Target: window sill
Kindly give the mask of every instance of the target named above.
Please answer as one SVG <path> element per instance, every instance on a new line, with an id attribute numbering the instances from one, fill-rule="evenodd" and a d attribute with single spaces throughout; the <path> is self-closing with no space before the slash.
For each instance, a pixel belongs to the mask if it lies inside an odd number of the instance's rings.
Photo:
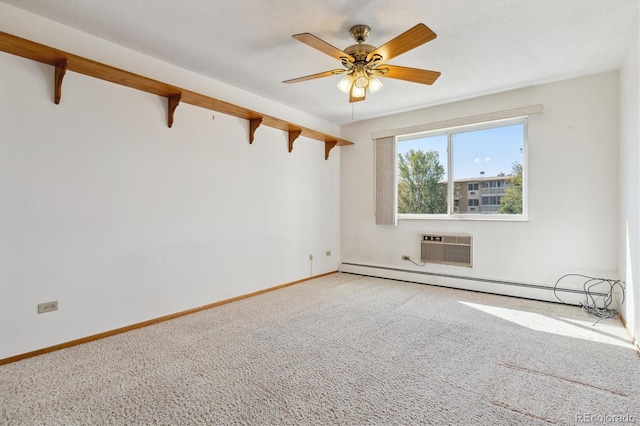
<path id="1" fill-rule="evenodd" d="M 398 220 L 433 220 L 456 221 L 471 221 L 502 222 L 529 222 L 529 217 L 522 215 L 505 216 L 491 215 L 484 215 L 480 214 L 474 215 L 432 215 L 410 214 L 398 214 Z"/>

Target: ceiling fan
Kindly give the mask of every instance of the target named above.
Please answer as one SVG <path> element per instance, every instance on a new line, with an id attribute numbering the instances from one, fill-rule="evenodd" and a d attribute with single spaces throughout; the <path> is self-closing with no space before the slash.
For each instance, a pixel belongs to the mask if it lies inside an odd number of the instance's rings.
<path id="1" fill-rule="evenodd" d="M 357 43 L 341 50 L 309 33 L 295 34 L 293 38 L 314 48 L 340 61 L 344 68 L 332 70 L 284 81 L 287 84 L 294 83 L 342 74 L 346 74 L 338 85 L 338 89 L 349 96 L 349 103 L 357 102 L 365 99 L 367 88 L 370 93 L 376 93 L 383 85 L 377 77 L 385 77 L 430 85 L 434 83 L 441 73 L 433 71 L 390 65 L 382 62 L 387 61 L 436 38 L 436 34 L 424 24 L 420 23 L 378 48 L 364 43 L 371 30 L 367 25 L 355 25 L 350 30 L 350 34 Z"/>

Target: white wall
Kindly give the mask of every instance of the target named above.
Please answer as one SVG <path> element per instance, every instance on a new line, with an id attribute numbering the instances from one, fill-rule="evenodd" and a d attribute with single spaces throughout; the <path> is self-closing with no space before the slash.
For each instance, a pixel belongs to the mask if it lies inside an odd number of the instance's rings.
<path id="1" fill-rule="evenodd" d="M 244 90 L 203 76 L 164 62 L 142 55 L 135 51 L 88 34 L 6 4 L 0 2 L 0 30 L 7 33 L 119 68 L 209 96 L 265 114 L 280 118 L 295 124 L 329 134 L 338 136 L 339 126 L 265 98 L 257 96 Z"/>
<path id="2" fill-rule="evenodd" d="M 628 327 L 633 333 L 637 341 L 640 337 L 640 171 L 640 134 L 638 122 L 640 118 L 640 70 L 639 66 L 640 48 L 637 31 L 625 62 L 620 72 L 620 183 L 620 276 L 626 283 L 627 298 L 623 313 Z"/>
<path id="3" fill-rule="evenodd" d="M 506 281 L 552 286 L 560 276 L 569 273 L 578 273 L 616 278 L 618 267 L 617 247 L 618 217 L 618 72 L 613 72 L 498 94 L 344 126 L 342 136 L 356 143 L 352 148 L 341 153 L 341 234 L 342 262 Z M 376 226 L 374 222 L 374 177 L 372 133 L 526 106 L 543 103 L 545 113 L 529 118 L 528 137 L 529 221 L 525 222 L 438 220 L 400 220 L 399 226 Z M 421 233 L 470 233 L 474 238 L 474 265 L 472 269 L 441 265 L 428 265 L 421 268 L 400 259 L 403 253 L 419 259 Z M 342 270 L 444 285 L 551 300 L 555 300 L 552 291 L 413 274 L 372 268 L 358 268 L 342 264 Z M 580 287 L 581 282 L 564 282 L 563 286 Z"/>
<path id="4" fill-rule="evenodd" d="M 0 359 L 20 354 L 338 269 L 339 251 L 339 174 L 340 148 L 334 148 L 328 161 L 324 160 L 324 143 L 299 137 L 291 154 L 287 152 L 287 134 L 268 127 L 258 128 L 253 146 L 248 143 L 248 121 L 201 109 L 185 104 L 177 106 L 173 128 L 166 127 L 167 99 L 70 72 L 65 75 L 61 105 L 53 105 L 53 67 L 0 52 Z M 310 126 L 314 117 L 290 116 L 287 109 L 258 98 L 255 102 L 270 107 L 269 114 Z M 199 85 L 203 78 L 172 67 L 173 83 L 186 88 Z M 136 61 L 136 68 L 167 68 L 167 64 L 121 49 L 123 55 Z M 37 315 L 37 303 L 59 300 L 59 311 Z M 92 45 L 101 41 L 75 32 L 74 43 Z M 24 28 L 39 24 L 39 19 L 18 13 Z M 47 29 L 65 35 L 70 29 L 48 23 Z M 52 31 L 49 44 L 56 45 L 57 33 Z M 316 129 L 336 134 L 330 126 Z M 116 54 L 120 48 L 110 45 L 109 51 Z M 246 92 L 237 98 L 251 98 Z"/>

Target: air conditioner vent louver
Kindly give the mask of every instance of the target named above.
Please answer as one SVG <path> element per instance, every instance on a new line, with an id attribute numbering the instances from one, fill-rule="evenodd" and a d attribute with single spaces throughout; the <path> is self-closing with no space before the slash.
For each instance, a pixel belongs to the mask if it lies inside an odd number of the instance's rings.
<path id="1" fill-rule="evenodd" d="M 457 266 L 472 267 L 472 236 L 440 235 L 423 235 L 421 246 L 421 261 L 424 263 L 431 263 L 452 265 Z"/>

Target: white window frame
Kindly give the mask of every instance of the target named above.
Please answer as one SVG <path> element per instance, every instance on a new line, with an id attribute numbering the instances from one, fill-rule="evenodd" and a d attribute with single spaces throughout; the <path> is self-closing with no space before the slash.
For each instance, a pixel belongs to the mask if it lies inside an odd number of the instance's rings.
<path id="1" fill-rule="evenodd" d="M 397 161 L 396 151 L 397 145 L 395 141 L 397 136 L 460 127 L 468 125 L 492 122 L 513 118 L 528 117 L 535 115 L 543 115 L 543 104 L 537 104 L 504 110 L 416 125 L 403 128 L 373 132 L 372 137 L 375 146 L 374 165 L 375 170 L 374 189 L 374 214 L 377 225 L 394 226 L 398 224 L 397 203 L 397 196 L 393 197 L 394 191 L 397 191 L 396 173 L 391 171 L 392 163 Z M 524 221 L 528 220 L 528 191 L 529 187 L 527 153 L 526 145 L 523 151 L 523 197 L 524 203 L 522 216 L 510 215 L 502 215 L 498 218 L 494 218 L 489 215 L 477 215 L 482 217 L 467 217 L 461 218 L 450 216 L 445 216 L 441 219 L 452 220 L 485 220 Z M 422 219 L 417 215 L 410 215 L 409 219 Z M 430 216 L 424 219 L 435 219 Z M 527 139 L 524 144 L 528 144 Z"/>
<path id="2" fill-rule="evenodd" d="M 447 169 L 448 183 L 447 214 L 405 214 L 397 213 L 397 219 L 402 220 L 457 220 L 480 221 L 528 221 L 528 140 L 528 115 L 511 118 L 502 119 L 426 131 L 395 135 L 396 153 L 398 149 L 399 139 L 405 139 L 409 137 L 430 137 L 447 135 Z M 523 156 L 522 160 L 523 174 L 523 213 L 518 215 L 514 214 L 485 214 L 475 213 L 471 214 L 453 213 L 454 207 L 454 186 L 453 165 L 454 161 L 453 154 L 453 134 L 503 127 L 523 124 Z M 395 187 L 397 201 L 397 181 Z"/>

